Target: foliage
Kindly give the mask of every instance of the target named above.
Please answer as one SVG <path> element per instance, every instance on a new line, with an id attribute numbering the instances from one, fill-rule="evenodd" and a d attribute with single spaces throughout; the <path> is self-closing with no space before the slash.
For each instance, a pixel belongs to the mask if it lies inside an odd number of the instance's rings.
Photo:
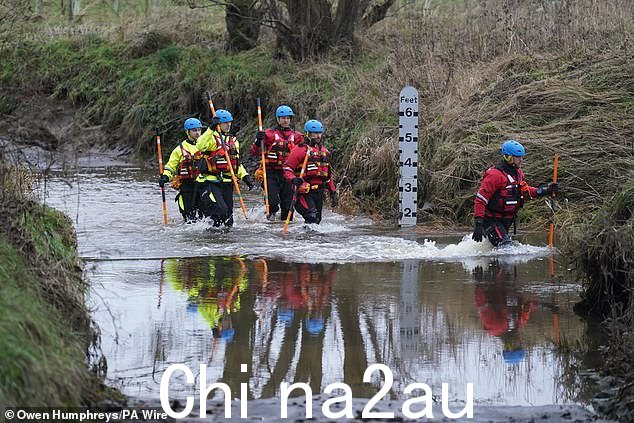
<path id="1" fill-rule="evenodd" d="M 588 280 L 584 287 L 582 308 L 589 313 L 605 317 L 613 313 L 620 319 L 624 319 L 628 322 L 634 323 L 634 304 L 630 303 L 631 299 L 630 295 L 634 288 L 634 180 L 630 180 L 621 191 L 616 194 L 586 223 L 580 226 L 570 234 L 569 250 L 579 270 L 588 276 Z"/>

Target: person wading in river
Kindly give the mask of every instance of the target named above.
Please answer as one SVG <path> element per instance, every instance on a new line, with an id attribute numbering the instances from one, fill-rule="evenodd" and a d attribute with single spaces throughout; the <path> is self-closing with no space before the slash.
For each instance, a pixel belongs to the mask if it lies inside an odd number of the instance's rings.
<path id="1" fill-rule="evenodd" d="M 284 177 L 282 167 L 294 146 L 303 142 L 303 135 L 291 128 L 291 120 L 294 115 L 293 111 L 289 106 L 281 105 L 276 110 L 277 125 L 258 133 L 251 149 L 251 155 L 259 158 L 261 154 L 261 142 L 263 141 L 265 152 L 265 162 L 266 166 L 269 209 L 268 220 L 275 220 L 275 216 L 281 205 L 281 212 L 280 219 L 284 222 L 290 209 L 293 195 L 292 185 Z M 263 171 L 261 167 L 255 171 L 255 179 L 263 182 Z"/>
<path id="2" fill-rule="evenodd" d="M 249 190 L 253 189 L 254 183 L 253 179 L 248 173 L 240 162 L 239 151 L 239 144 L 236 138 L 229 134 L 233 119 L 231 113 L 226 110 L 218 109 L 212 123 L 218 126 L 219 131 L 210 128 L 197 140 L 197 146 L 203 157 L 199 165 L 200 174 L 197 180 L 201 185 L 200 206 L 205 216 L 213 218 L 213 227 L 218 227 L 223 224 L 228 227 L 233 226 L 233 196 L 234 188 L 230 170 L 231 165 L 237 178 L 242 180 L 247 186 Z M 224 147 L 228 150 L 230 162 L 227 162 Z"/>
<path id="3" fill-rule="evenodd" d="M 293 149 L 283 166 L 284 176 L 287 181 L 291 182 L 298 195 L 294 208 L 304 217 L 305 222 L 310 224 L 315 223 L 319 224 L 322 217 L 324 187 L 329 191 L 333 208 L 338 205 L 338 196 L 332 175 L 331 163 L 331 153 L 322 143 L 323 126 L 318 120 L 309 120 L 304 127 L 305 132 L 304 141 Z M 308 154 L 304 176 L 300 178 L 301 170 Z"/>
<path id="4" fill-rule="evenodd" d="M 498 165 L 490 168 L 485 171 L 482 182 L 474 201 L 474 214 L 475 226 L 472 239 L 477 242 L 481 242 L 485 236 L 495 246 L 502 246 L 512 241 L 508 233 L 517 213 L 525 201 L 535 198 L 547 196 L 557 192 L 558 188 L 557 183 L 550 183 L 546 186 L 534 187 L 528 185 L 524 179 L 524 174 L 520 167 L 525 150 L 521 143 L 514 140 L 504 142 L 501 149 L 502 159 Z"/>
<path id="5" fill-rule="evenodd" d="M 198 162 L 202 156 L 196 145 L 197 139 L 201 136 L 202 124 L 197 118 L 190 118 L 185 121 L 183 126 L 187 138 L 181 142 L 174 149 L 171 153 L 162 175 L 159 178 L 159 184 L 162 188 L 166 182 L 171 181 L 171 187 L 179 191 L 176 197 L 177 204 L 185 222 L 190 223 L 203 216 L 196 201 L 197 193 L 197 184 L 196 179 L 199 175 L 198 166 Z"/>

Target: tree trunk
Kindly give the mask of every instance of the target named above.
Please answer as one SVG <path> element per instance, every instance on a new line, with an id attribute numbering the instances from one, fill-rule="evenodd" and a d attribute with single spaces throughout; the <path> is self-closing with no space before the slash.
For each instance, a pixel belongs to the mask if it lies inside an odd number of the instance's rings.
<path id="1" fill-rule="evenodd" d="M 370 7 L 370 0 L 310 0 L 261 0 L 270 17 L 276 32 L 278 46 L 287 50 L 294 59 L 301 60 L 324 53 L 336 45 L 352 46 L 356 27 L 361 21 L 364 28 L 369 27 L 385 17 L 394 0 L 385 0 Z M 280 10 L 279 4 L 285 5 L 286 14 Z M 335 16 L 332 11 L 333 4 L 337 4 Z"/>
<path id="2" fill-rule="evenodd" d="M 252 49 L 257 45 L 262 17 L 260 8 L 255 6 L 256 1 L 250 0 L 231 0 L 226 6 L 226 13 L 225 18 L 228 35 L 226 47 L 227 51 L 242 51 Z"/>
<path id="3" fill-rule="evenodd" d="M 294 59 L 302 60 L 325 51 L 334 45 L 335 41 L 332 33 L 333 25 L 330 2 L 326 0 L 312 0 L 308 2 L 301 0 L 282 0 L 288 10 L 289 21 L 287 25 L 278 25 L 277 35 L 279 43 L 286 48 Z"/>
<path id="4" fill-rule="evenodd" d="M 354 32 L 359 12 L 359 0 L 340 0 L 337 8 L 335 30 L 335 38 L 337 43 L 349 45 L 352 44 Z"/>
<path id="5" fill-rule="evenodd" d="M 68 22 L 72 22 L 73 18 L 73 0 L 66 0 L 63 4 L 64 9 L 64 13 Z"/>

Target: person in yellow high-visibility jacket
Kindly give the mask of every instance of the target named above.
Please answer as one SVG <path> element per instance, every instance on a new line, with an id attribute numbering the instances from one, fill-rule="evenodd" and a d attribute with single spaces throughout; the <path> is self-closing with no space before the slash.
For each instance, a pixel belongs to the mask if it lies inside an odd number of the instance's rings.
<path id="1" fill-rule="evenodd" d="M 218 109 L 213 123 L 218 125 L 219 131 L 210 128 L 201 135 L 196 145 L 203 155 L 203 159 L 199 168 L 201 173 L 197 180 L 201 185 L 200 205 L 204 215 L 213 218 L 213 226 L 217 227 L 223 224 L 228 227 L 233 226 L 233 193 L 234 189 L 229 166 L 233 168 L 236 177 L 244 182 L 250 191 L 254 186 L 254 181 L 240 162 L 239 149 L 239 144 L 236 138 L 229 133 L 233 119 L 232 114 L 223 109 Z M 228 151 L 229 159 L 228 163 L 224 148 Z"/>
<path id="2" fill-rule="evenodd" d="M 159 184 L 162 188 L 166 182 L 171 182 L 172 187 L 179 191 L 176 197 L 176 201 L 178 205 L 185 222 L 192 222 L 203 216 L 197 204 L 198 190 L 196 179 L 199 177 L 198 163 L 201 157 L 201 153 L 196 146 L 197 139 L 201 136 L 202 128 L 201 122 L 195 118 L 189 118 L 184 123 L 184 128 L 187 138 L 178 144 L 172 152 L 162 174 L 159 179 Z"/>

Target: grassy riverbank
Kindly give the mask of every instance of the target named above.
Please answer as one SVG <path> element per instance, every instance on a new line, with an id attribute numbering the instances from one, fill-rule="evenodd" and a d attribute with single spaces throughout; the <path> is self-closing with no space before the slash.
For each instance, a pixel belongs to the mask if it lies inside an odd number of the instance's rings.
<path id="1" fill-rule="evenodd" d="M 2 354 L 0 365 L 0 405 L 5 406 L 74 406 L 94 404 L 105 397 L 99 376 L 99 363 L 95 348 L 98 342 L 98 335 L 92 325 L 85 302 L 87 286 L 83 279 L 81 263 L 77 255 L 75 233 L 70 219 L 60 212 L 40 204 L 28 193 L 29 175 L 19 169 L 6 165 L 3 158 L 0 173 L 1 213 L 3 217 L 0 227 L 0 307 L 2 311 L 0 322 L 0 350 Z M 88 368 L 89 354 L 92 370 Z"/>
<path id="2" fill-rule="evenodd" d="M 579 313 L 607 320 L 611 335 L 611 342 L 605 355 L 607 372 L 614 377 L 607 385 L 602 399 L 594 405 L 598 411 L 621 421 L 634 421 L 634 361 L 631 356 L 634 349 L 634 334 L 632 330 L 634 323 L 634 299 L 631 294 L 634 289 L 634 182 L 630 181 L 596 213 L 592 219 L 569 234 L 569 253 L 582 273 L 586 275 L 582 300 L 576 307 Z"/>

